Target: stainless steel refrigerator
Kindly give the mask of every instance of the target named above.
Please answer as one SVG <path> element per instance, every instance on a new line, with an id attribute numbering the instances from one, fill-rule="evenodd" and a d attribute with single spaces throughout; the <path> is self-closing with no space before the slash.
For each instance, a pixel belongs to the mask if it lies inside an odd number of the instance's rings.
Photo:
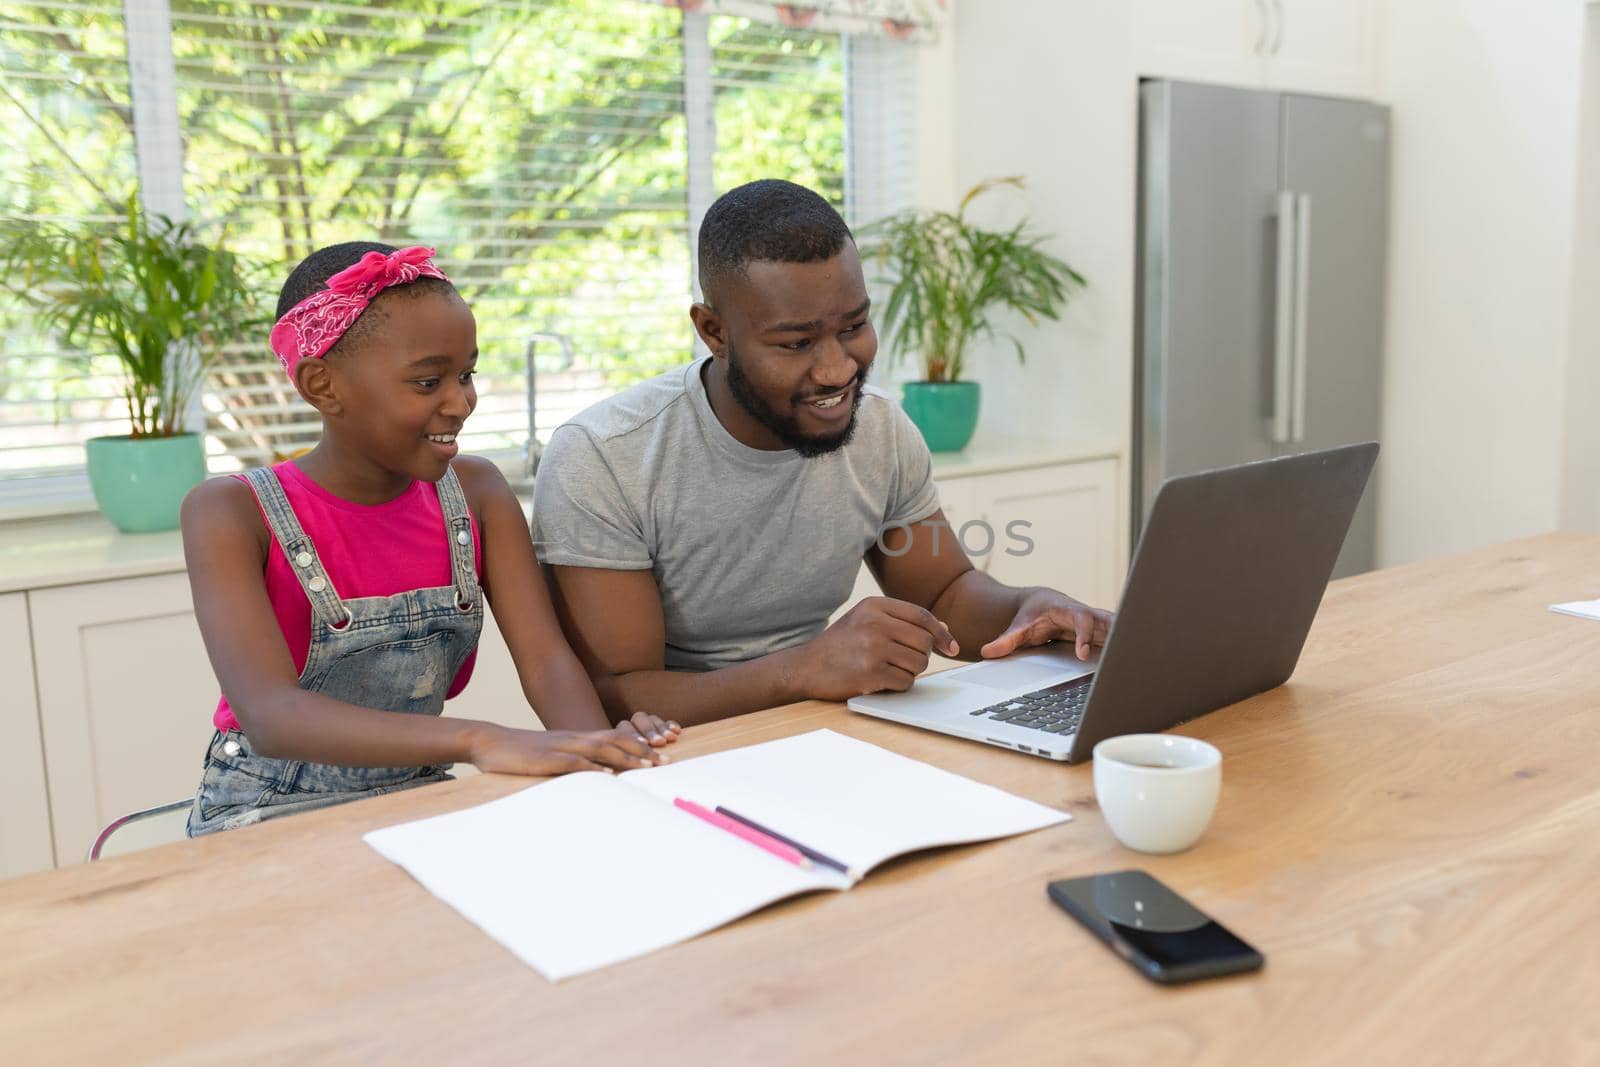
<path id="1" fill-rule="evenodd" d="M 1386 108 L 1363 101 L 1159 80 L 1142 83 L 1133 485 L 1134 541 L 1164 477 L 1352 442 L 1378 439 L 1386 248 L 1389 120 Z M 1336 567 L 1335 577 L 1367 570 L 1374 566 L 1375 491 L 1369 483 Z"/>

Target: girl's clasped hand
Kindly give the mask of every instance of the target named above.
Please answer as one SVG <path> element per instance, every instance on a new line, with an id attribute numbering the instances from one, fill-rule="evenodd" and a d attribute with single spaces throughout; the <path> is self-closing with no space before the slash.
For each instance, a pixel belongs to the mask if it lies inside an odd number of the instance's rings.
<path id="1" fill-rule="evenodd" d="M 607 732 L 539 731 L 491 728 L 469 759 L 480 771 L 533 775 L 555 775 L 578 771 L 611 771 L 632 769 L 669 761 L 668 755 L 655 749 L 676 740 L 681 730 L 678 724 L 641 712 Z"/>

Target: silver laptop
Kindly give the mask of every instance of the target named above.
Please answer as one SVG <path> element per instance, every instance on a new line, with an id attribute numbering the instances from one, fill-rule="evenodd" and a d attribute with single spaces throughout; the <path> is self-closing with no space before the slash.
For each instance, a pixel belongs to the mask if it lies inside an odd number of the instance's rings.
<path id="1" fill-rule="evenodd" d="M 856 712 L 1071 763 L 1087 759 L 1097 741 L 1120 734 L 1159 731 L 1277 686 L 1291 675 L 1376 459 L 1378 444 L 1368 443 L 1268 460 L 1170 479 L 1161 487 L 1139 542 L 1113 627 L 1096 661 L 1078 662 L 1069 642 L 920 677 L 907 692 L 871 694 L 847 702 Z"/>

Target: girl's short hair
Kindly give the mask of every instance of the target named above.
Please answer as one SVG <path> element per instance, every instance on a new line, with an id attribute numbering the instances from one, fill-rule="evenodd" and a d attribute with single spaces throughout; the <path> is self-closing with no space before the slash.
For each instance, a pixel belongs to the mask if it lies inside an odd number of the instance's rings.
<path id="1" fill-rule="evenodd" d="M 324 289 L 332 276 L 355 264 L 370 251 L 391 254 L 399 250 L 396 246 L 374 241 L 350 241 L 327 246 L 314 251 L 293 269 L 282 287 L 276 308 L 276 317 L 280 318 L 302 300 Z M 457 290 L 448 280 L 426 277 L 384 290 L 325 355 L 332 356 L 355 344 L 385 317 L 381 304 L 388 304 L 400 296 L 413 298 L 430 292 L 457 295 Z"/>

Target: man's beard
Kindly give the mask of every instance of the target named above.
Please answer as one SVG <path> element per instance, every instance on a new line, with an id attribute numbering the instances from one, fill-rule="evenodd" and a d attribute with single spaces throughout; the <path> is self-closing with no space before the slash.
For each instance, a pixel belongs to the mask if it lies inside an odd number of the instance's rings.
<path id="1" fill-rule="evenodd" d="M 861 369 L 852 383 L 851 414 L 843 430 L 824 436 L 805 435 L 795 417 L 783 415 L 774 410 L 758 395 L 750 381 L 743 373 L 740 360 L 733 346 L 730 342 L 726 347 L 726 381 L 734 398 L 747 413 L 775 435 L 785 447 L 794 450 L 803 458 L 814 458 L 834 452 L 848 443 L 853 436 L 866 373 Z"/>

